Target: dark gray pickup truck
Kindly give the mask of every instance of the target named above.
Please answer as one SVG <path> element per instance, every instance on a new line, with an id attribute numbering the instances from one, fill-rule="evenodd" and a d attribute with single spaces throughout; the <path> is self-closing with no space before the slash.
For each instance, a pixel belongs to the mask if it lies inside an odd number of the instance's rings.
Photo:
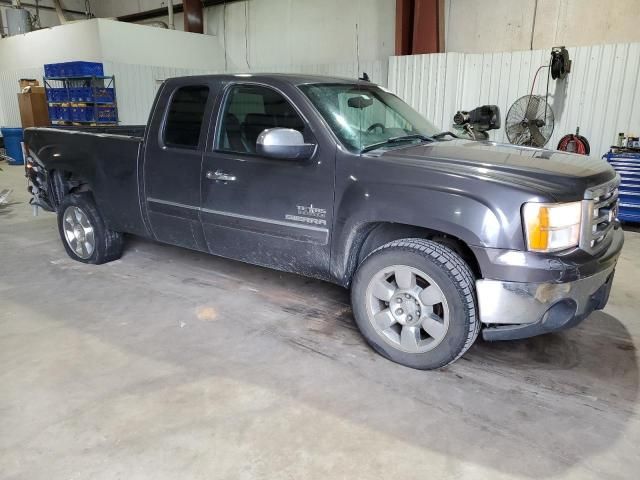
<path id="1" fill-rule="evenodd" d="M 481 330 L 487 341 L 522 338 L 571 327 L 606 304 L 624 236 L 616 218 L 619 177 L 603 160 L 546 150 L 448 138 L 396 96 L 369 82 L 322 77 L 282 75 L 218 75 L 169 79 L 160 86 L 147 126 L 102 128 L 35 128 L 26 130 L 27 170 L 34 205 L 57 212 L 60 236 L 69 256 L 81 262 L 99 264 L 121 257 L 125 232 L 233 259 L 322 279 L 351 288 L 354 317 L 364 337 L 375 351 L 396 362 L 422 370 L 441 367 L 459 358 L 472 344 Z"/>

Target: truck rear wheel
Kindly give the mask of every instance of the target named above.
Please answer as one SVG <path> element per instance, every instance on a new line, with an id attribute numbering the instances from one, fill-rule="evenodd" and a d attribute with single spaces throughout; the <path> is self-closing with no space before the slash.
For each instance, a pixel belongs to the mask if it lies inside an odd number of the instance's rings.
<path id="1" fill-rule="evenodd" d="M 77 261 L 90 264 L 101 264 L 120 258 L 123 248 L 123 237 L 121 233 L 112 231 L 106 228 L 103 217 L 99 213 L 91 195 L 87 193 L 74 193 L 64 196 L 58 208 L 58 227 L 62 242 L 69 256 Z"/>
<path id="2" fill-rule="evenodd" d="M 456 360 L 470 348 L 479 333 L 480 323 L 477 315 L 473 275 L 467 264 L 450 248 L 429 240 L 412 238 L 394 241 L 384 245 L 373 252 L 361 263 L 354 277 L 351 294 L 354 316 L 361 332 L 372 348 L 385 357 L 399 364 L 418 369 L 434 369 L 442 367 Z"/>

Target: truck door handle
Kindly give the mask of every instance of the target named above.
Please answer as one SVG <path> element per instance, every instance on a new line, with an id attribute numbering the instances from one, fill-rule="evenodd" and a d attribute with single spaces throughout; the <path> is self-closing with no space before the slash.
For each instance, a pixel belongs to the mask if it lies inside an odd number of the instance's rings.
<path id="1" fill-rule="evenodd" d="M 220 170 L 214 171 L 216 172 L 208 171 L 206 174 L 206 178 L 212 180 L 228 182 L 229 181 L 236 181 L 236 176 L 225 172 Z"/>

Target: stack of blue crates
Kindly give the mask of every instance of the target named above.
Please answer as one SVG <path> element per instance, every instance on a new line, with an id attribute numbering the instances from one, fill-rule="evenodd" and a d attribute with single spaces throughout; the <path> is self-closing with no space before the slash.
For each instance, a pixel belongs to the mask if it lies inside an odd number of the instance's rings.
<path id="1" fill-rule="evenodd" d="M 50 120 L 54 122 L 101 123 L 117 123 L 116 95 L 113 77 L 105 77 L 103 63 L 78 61 L 44 65 L 46 90 Z M 51 87 L 58 81 L 63 87 Z"/>

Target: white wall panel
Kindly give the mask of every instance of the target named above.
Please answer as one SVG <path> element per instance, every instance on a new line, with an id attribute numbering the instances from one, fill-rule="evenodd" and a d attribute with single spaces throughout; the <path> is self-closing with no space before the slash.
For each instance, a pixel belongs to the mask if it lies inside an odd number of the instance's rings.
<path id="1" fill-rule="evenodd" d="M 120 123 L 125 124 L 142 124 L 146 123 L 158 86 L 165 79 L 178 76 L 224 73 L 220 71 L 149 66 L 150 65 L 132 65 L 113 62 L 105 62 L 105 71 L 116 76 L 116 83 Z M 328 75 L 352 78 L 356 78 L 358 69 L 356 63 L 352 64 L 314 65 L 289 65 L 260 68 L 258 73 L 299 73 L 321 75 Z M 359 69 L 367 72 L 373 82 L 386 85 L 388 63 L 384 61 L 362 62 Z"/>
<path id="2" fill-rule="evenodd" d="M 0 70 L 0 126 L 5 127 L 21 127 L 17 96 L 20 90 L 19 85 L 19 79 L 24 78 L 35 78 L 42 82 L 43 68 L 27 68 L 20 70 Z"/>
<path id="3" fill-rule="evenodd" d="M 476 54 L 455 53 L 391 57 L 389 64 L 389 87 L 442 129 L 449 130 L 456 110 L 468 110 L 484 104 L 497 104 L 502 111 L 503 128 L 490 134 L 496 141 L 507 141 L 504 132 L 504 122 L 509 108 L 517 98 L 530 93 L 535 72 L 540 66 L 549 63 L 549 49 L 517 52 Z M 560 138 L 580 126 L 580 132 L 590 140 L 593 155 L 603 155 L 616 138 L 619 131 L 640 136 L 640 43 L 568 48 L 573 61 L 572 71 L 565 80 L 549 81 L 549 102 L 555 114 L 555 129 L 547 148 L 555 148 Z M 548 69 L 542 69 L 535 84 L 534 93 L 545 95 Z"/>

